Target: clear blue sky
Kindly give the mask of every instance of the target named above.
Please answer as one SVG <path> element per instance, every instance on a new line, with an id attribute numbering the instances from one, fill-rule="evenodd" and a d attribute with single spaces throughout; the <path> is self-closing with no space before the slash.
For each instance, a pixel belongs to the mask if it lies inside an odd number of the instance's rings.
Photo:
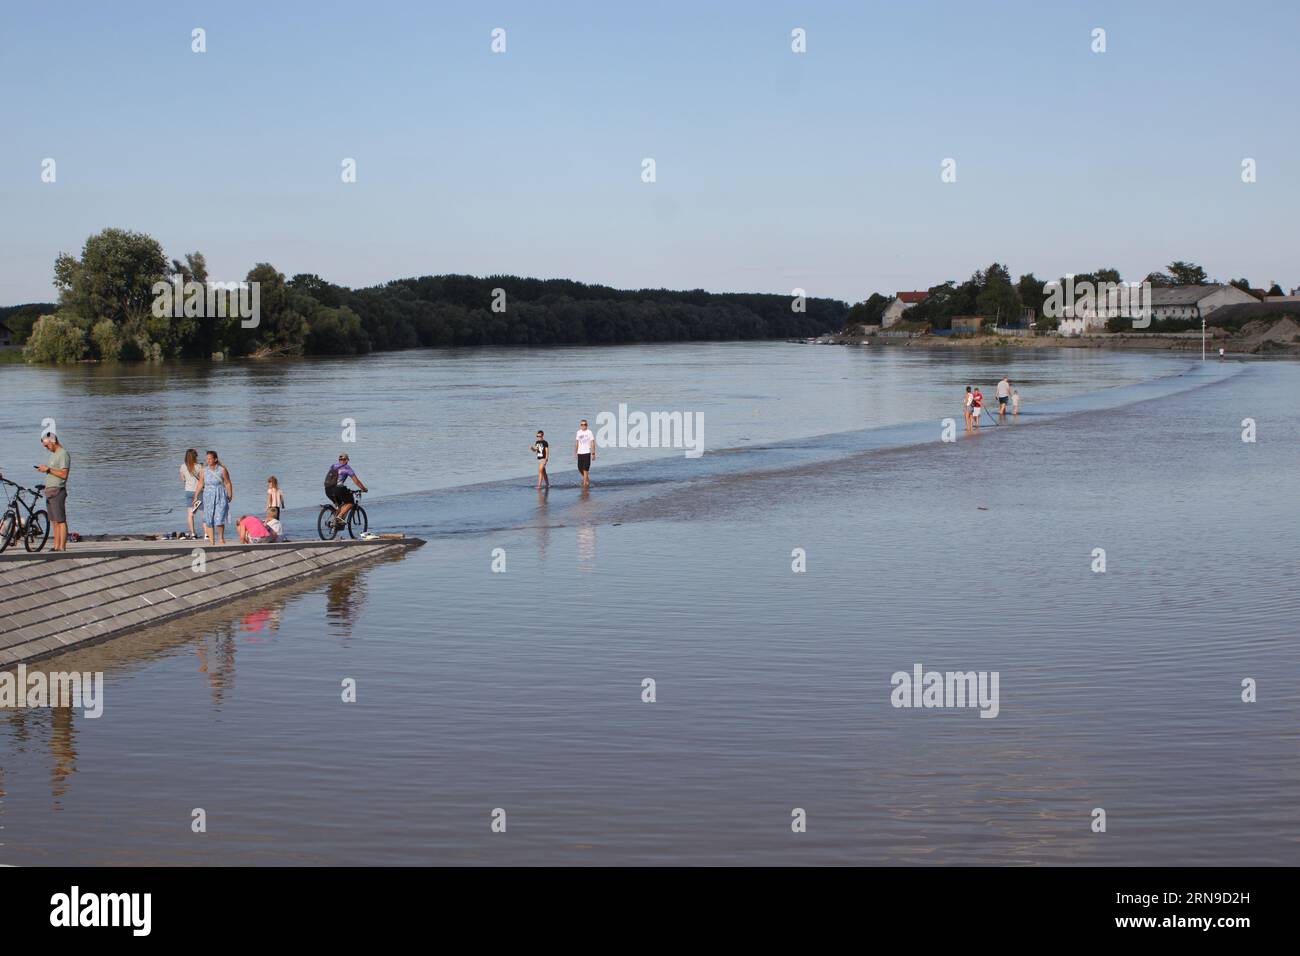
<path id="1" fill-rule="evenodd" d="M 786 292 L 795 287 L 848 300 L 965 277 L 996 259 L 1040 278 L 1112 265 L 1134 279 L 1177 258 L 1199 262 L 1215 277 L 1299 285 L 1300 131 L 1296 118 L 1300 5 L 1290 2 L 595 3 L 284 2 L 7 3 L 0 17 L 0 305 L 51 298 L 53 259 L 109 225 L 149 232 L 173 255 L 204 251 L 213 279 L 239 279 L 258 260 L 355 287 L 404 276 L 450 272 L 565 277 L 614 285 Z M 342 158 L 357 159 L 358 183 L 340 182 Z M 792 28 L 807 29 L 807 54 L 790 52 Z M 489 51 L 492 28 L 507 29 L 507 53 Z M 41 160 L 56 159 L 58 183 L 40 183 Z M 190 52 L 192 28 L 207 29 L 207 53 Z M 957 183 L 940 182 L 940 161 L 957 159 Z M 1258 182 L 1241 183 L 1242 158 L 1257 160 Z M 656 159 L 658 182 L 641 183 L 642 158 Z M 1107 30 L 1107 53 L 1090 51 L 1092 28 Z"/>

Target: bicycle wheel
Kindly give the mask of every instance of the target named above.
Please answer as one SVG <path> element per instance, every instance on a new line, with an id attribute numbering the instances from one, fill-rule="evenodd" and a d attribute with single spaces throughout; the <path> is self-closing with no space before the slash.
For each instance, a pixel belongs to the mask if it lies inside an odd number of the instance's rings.
<path id="1" fill-rule="evenodd" d="M 11 510 L 4 513 L 3 517 L 0 517 L 0 553 L 7 549 L 13 540 L 17 523 L 17 517 L 14 511 Z"/>
<path id="2" fill-rule="evenodd" d="M 331 540 L 335 538 L 339 530 L 335 521 L 335 508 L 328 506 L 322 506 L 318 518 L 318 531 L 319 537 L 323 540 Z"/>
<path id="3" fill-rule="evenodd" d="M 49 536 L 50 527 L 48 515 L 45 511 L 37 511 L 31 517 L 24 531 L 23 539 L 24 547 L 28 552 L 39 552 L 44 548 Z"/>
<path id="4" fill-rule="evenodd" d="M 355 505 L 348 514 L 348 531 L 349 537 L 354 539 L 363 534 L 368 530 L 368 517 L 364 509 L 359 505 Z"/>

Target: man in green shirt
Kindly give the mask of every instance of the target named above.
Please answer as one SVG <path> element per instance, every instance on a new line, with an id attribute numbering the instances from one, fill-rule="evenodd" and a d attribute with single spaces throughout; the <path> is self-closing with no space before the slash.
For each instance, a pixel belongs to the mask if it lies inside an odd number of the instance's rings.
<path id="1" fill-rule="evenodd" d="M 66 484 L 70 470 L 70 455 L 53 433 L 47 433 L 41 440 L 43 446 L 51 453 L 48 463 L 37 467 L 46 477 L 44 493 L 47 499 L 47 510 L 49 514 L 53 532 L 52 551 L 61 552 L 67 549 Z"/>

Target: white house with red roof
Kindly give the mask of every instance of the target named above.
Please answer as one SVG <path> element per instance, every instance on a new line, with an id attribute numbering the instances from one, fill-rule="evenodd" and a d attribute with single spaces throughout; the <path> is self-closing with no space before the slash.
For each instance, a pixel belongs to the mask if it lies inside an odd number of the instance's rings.
<path id="1" fill-rule="evenodd" d="M 900 291 L 888 304 L 882 315 L 882 328 L 887 328 L 897 323 L 902 317 L 906 310 L 928 299 L 928 292 L 922 291 Z"/>

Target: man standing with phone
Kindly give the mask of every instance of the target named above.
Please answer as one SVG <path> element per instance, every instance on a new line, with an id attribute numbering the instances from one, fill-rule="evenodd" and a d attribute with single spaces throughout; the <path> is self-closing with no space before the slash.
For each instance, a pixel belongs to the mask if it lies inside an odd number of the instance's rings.
<path id="1" fill-rule="evenodd" d="M 55 434 L 51 432 L 42 437 L 41 443 L 51 453 L 47 464 L 35 466 L 37 470 L 46 475 L 44 494 L 47 500 L 47 509 L 52 527 L 53 535 L 52 551 L 63 552 L 67 550 L 66 484 L 70 471 L 70 454 L 61 444 Z"/>

